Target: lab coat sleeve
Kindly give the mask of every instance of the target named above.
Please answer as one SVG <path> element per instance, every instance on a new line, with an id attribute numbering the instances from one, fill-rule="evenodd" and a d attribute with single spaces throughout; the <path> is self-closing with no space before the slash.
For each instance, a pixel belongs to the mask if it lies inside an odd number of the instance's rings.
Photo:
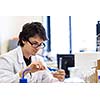
<path id="1" fill-rule="evenodd" d="M 12 61 L 8 61 L 11 59 L 7 59 L 3 57 L 0 57 L 0 83 L 14 83 L 19 82 L 19 74 L 18 73 L 14 73 L 14 70 L 13 65 L 14 67 L 13 63 L 10 62 Z"/>
<path id="2" fill-rule="evenodd" d="M 46 68 L 46 70 L 40 71 L 33 73 L 33 76 L 31 80 L 33 80 L 30 82 L 34 82 L 38 83 L 36 82 L 46 83 L 59 82 L 59 80 L 58 79 L 53 77 L 52 73 L 48 70 L 47 66 L 44 60 L 41 56 L 36 55 L 35 57 L 36 58 L 32 60 L 35 61 L 41 61 L 42 63 Z"/>
<path id="3" fill-rule="evenodd" d="M 36 83 L 51 83 L 58 82 L 60 81 L 56 78 L 54 78 L 52 74 L 47 70 L 42 70 L 44 71 L 39 71 L 32 74 L 32 77 L 31 82 Z"/>

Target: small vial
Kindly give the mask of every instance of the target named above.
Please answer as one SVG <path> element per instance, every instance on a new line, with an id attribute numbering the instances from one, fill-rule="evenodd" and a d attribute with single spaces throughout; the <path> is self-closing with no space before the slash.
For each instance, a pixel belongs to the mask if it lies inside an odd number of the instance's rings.
<path id="1" fill-rule="evenodd" d="M 62 58 L 60 58 L 59 61 L 59 69 L 63 68 L 62 67 Z"/>

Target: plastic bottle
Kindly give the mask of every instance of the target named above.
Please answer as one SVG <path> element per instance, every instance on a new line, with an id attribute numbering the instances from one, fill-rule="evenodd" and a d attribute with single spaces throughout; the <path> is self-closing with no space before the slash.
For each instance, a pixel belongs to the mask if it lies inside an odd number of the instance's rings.
<path id="1" fill-rule="evenodd" d="M 22 74 L 22 77 L 19 81 L 19 83 L 28 83 L 26 78 L 24 78 L 25 71 L 26 72 L 31 70 L 31 68 L 28 68 L 24 70 Z"/>

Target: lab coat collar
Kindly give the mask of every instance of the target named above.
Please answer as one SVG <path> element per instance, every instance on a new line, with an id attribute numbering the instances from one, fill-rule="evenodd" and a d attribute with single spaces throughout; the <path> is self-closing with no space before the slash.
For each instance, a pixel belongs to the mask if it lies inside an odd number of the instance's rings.
<path id="1" fill-rule="evenodd" d="M 24 63 L 23 55 L 22 51 L 21 46 L 18 46 L 17 50 L 18 48 L 18 57 L 19 63 Z"/>

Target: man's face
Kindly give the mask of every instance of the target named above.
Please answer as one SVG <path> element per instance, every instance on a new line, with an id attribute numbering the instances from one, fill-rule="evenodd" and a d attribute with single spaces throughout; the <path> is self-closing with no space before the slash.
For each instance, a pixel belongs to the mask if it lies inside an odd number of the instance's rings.
<path id="1" fill-rule="evenodd" d="M 43 44 L 44 41 L 38 36 L 33 36 L 35 37 L 30 37 L 29 40 L 24 42 L 24 48 L 23 46 L 24 50 L 23 48 L 24 52 L 25 54 L 26 52 L 25 56 L 26 54 L 30 56 L 32 55 L 35 55 L 38 51 L 44 47 L 44 42 Z"/>

